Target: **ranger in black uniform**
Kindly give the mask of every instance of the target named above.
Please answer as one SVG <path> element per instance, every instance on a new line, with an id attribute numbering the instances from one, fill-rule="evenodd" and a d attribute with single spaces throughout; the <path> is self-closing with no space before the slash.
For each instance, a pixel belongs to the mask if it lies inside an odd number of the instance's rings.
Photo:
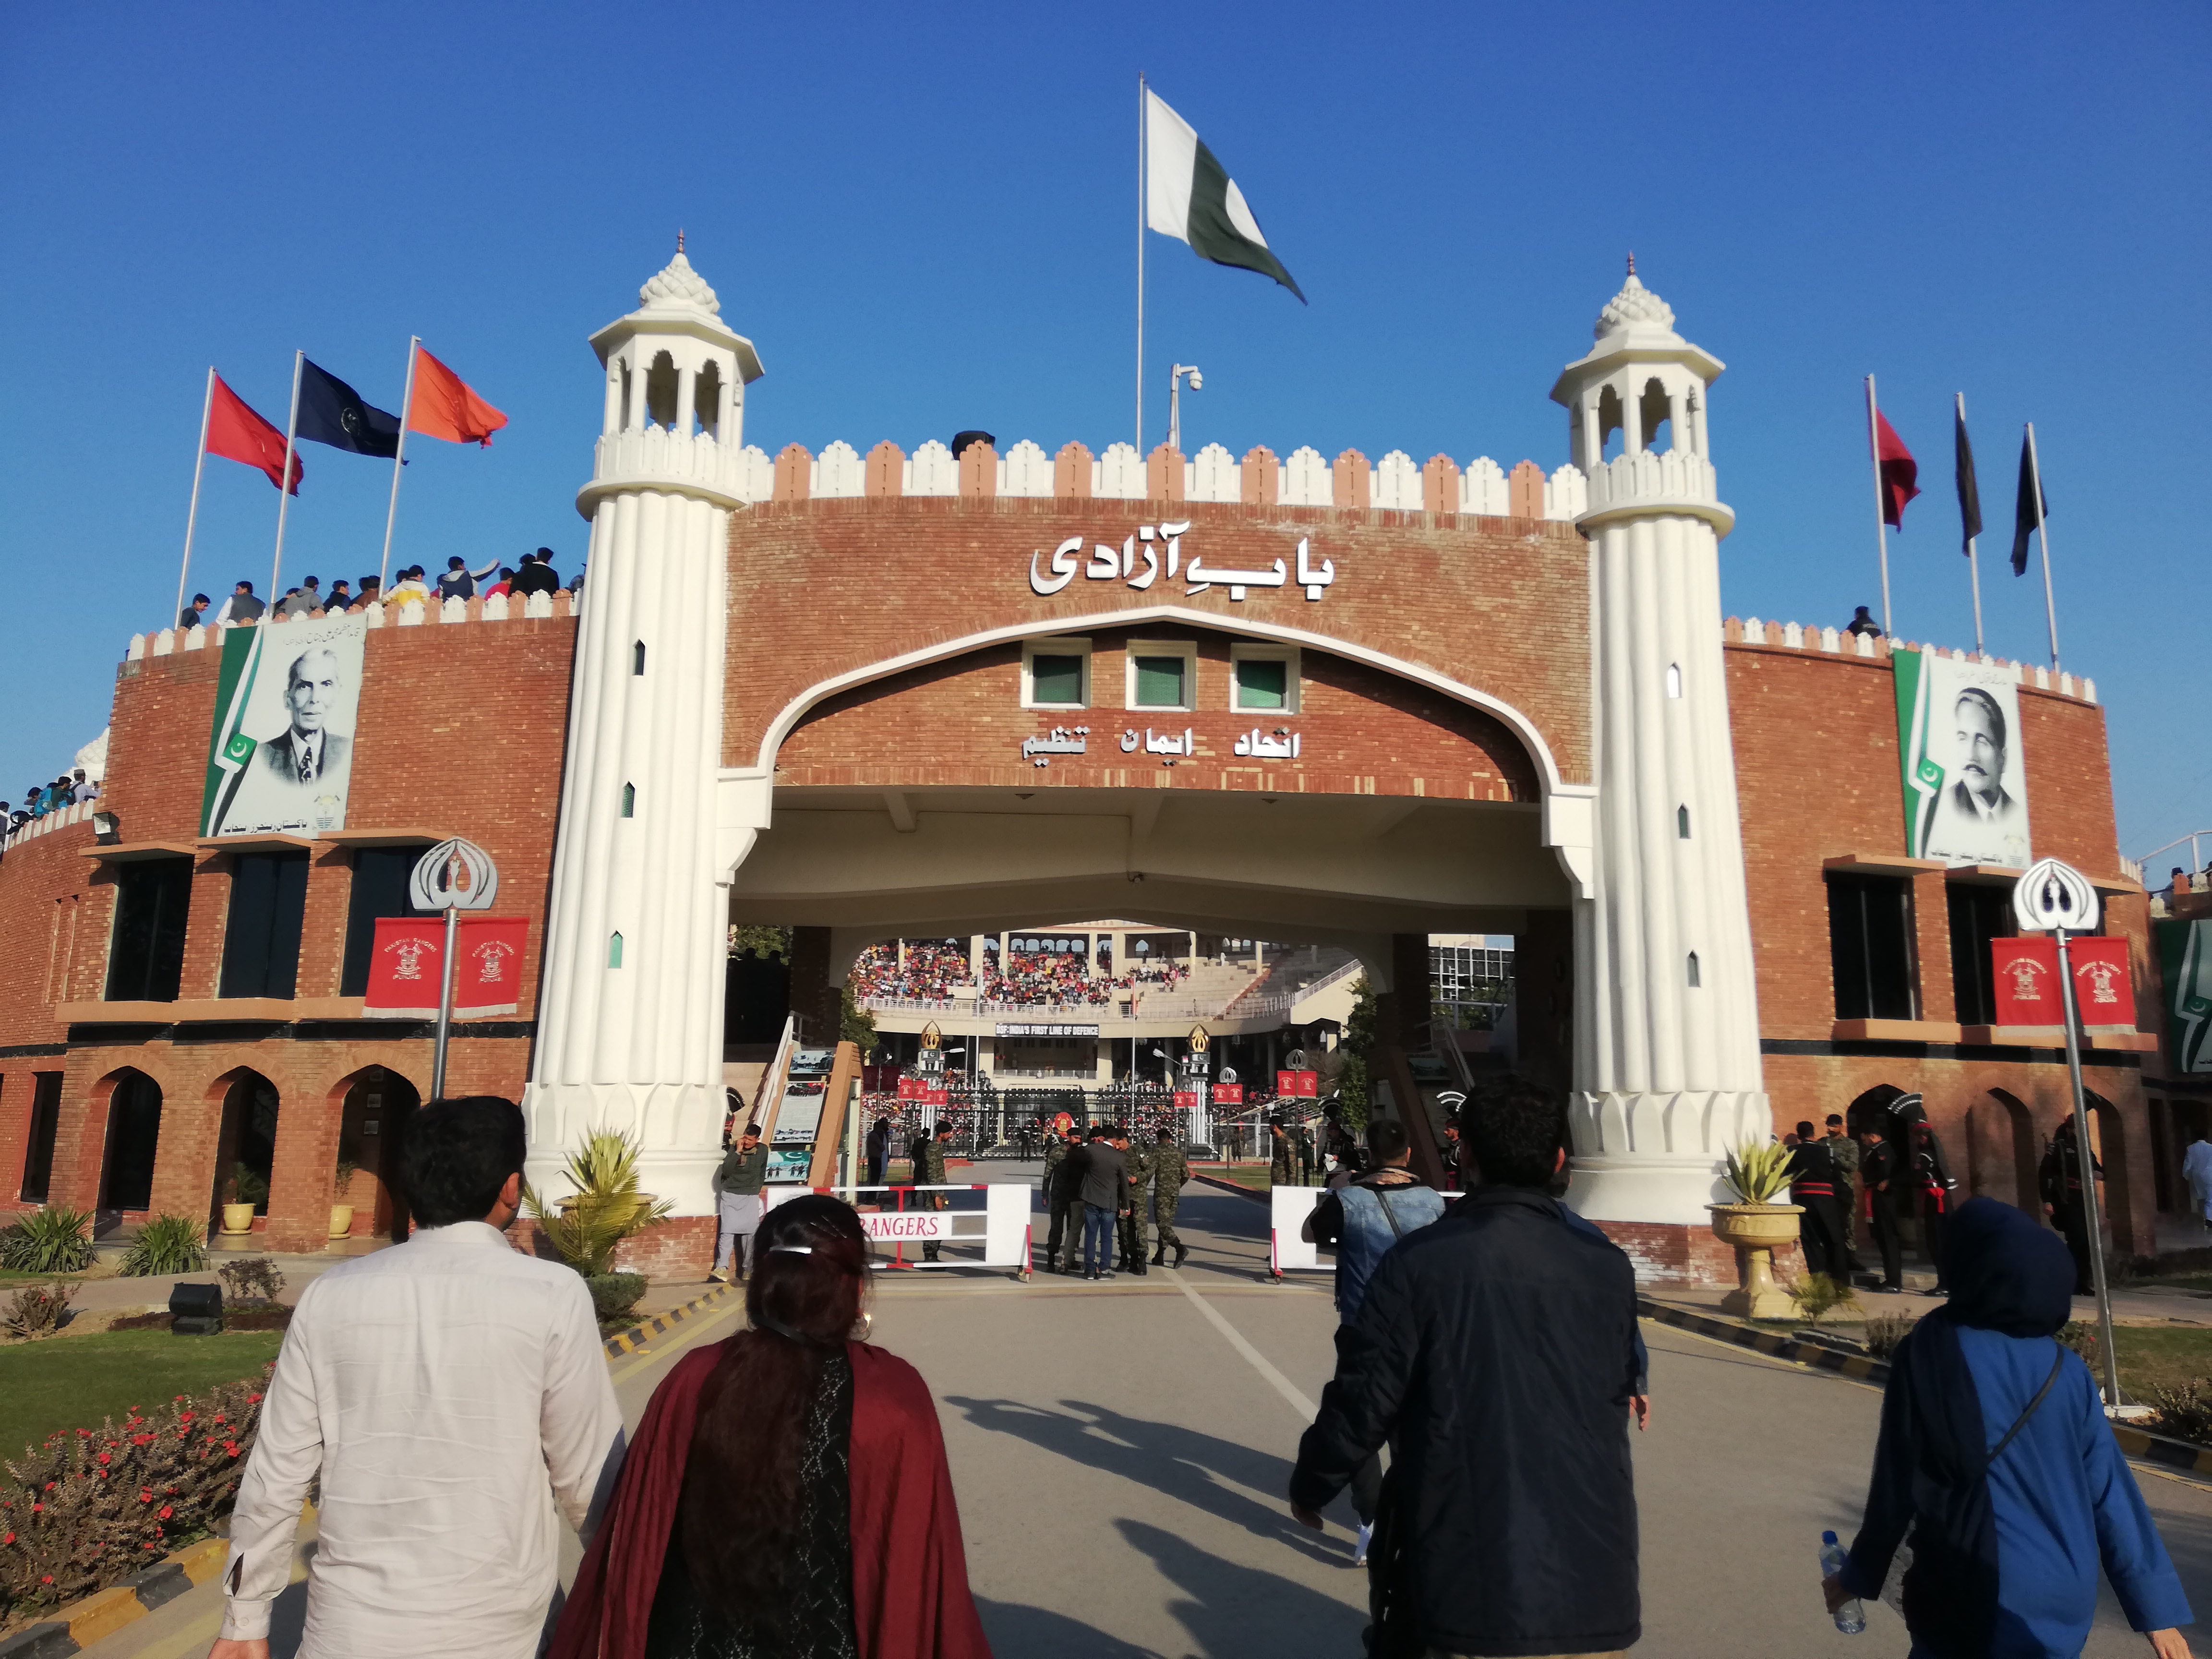
<path id="1" fill-rule="evenodd" d="M 1899 1207 L 1903 1194 L 1903 1181 L 1897 1151 L 1880 1128 L 1870 1125 L 1861 1133 L 1863 1149 L 1860 1174 L 1869 1200 L 1872 1232 L 1882 1261 L 1882 1289 L 1893 1291 L 1903 1291 Z"/>
<path id="2" fill-rule="evenodd" d="M 1848 1270 L 1842 1243 L 1842 1221 L 1837 1197 L 1837 1172 L 1832 1150 L 1814 1134 L 1813 1123 L 1804 1121 L 1796 1125 L 1797 1143 L 1790 1158 L 1790 1201 L 1804 1209 L 1800 1223 L 1802 1246 L 1809 1273 L 1840 1276 Z"/>
<path id="3" fill-rule="evenodd" d="M 2063 1118 L 2039 1166 L 2040 1194 L 2054 1225 L 2063 1231 L 2075 1267 L 2075 1295 L 2081 1297 L 2094 1295 L 2090 1252 L 2091 1247 L 2081 1170 L 2081 1158 L 2074 1117 Z M 2092 1153 L 2087 1159 L 2094 1176 L 2102 1176 L 2101 1164 Z"/>

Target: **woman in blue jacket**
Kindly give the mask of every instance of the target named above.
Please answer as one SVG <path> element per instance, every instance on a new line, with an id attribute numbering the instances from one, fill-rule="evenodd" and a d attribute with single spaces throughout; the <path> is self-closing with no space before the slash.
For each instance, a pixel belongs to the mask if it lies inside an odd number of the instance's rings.
<path id="1" fill-rule="evenodd" d="M 1977 1197 L 1949 1217 L 1946 1243 L 1951 1298 L 1904 1339 L 1893 1363 L 1863 1525 L 1843 1571 L 1824 1583 L 1832 1611 L 1850 1597 L 1875 1598 L 1909 1527 L 1911 1559 L 1902 1588 L 1914 1659 L 2076 1659 L 2094 1619 L 2100 1565 L 2133 1628 L 2147 1634 L 2158 1659 L 2188 1659 L 2189 1647 L 2176 1627 L 2193 1618 L 2170 1559 L 2105 1418 L 2097 1386 L 2086 1364 L 2053 1335 L 2070 1317 L 2074 1267 L 2063 1241 L 2010 1206 Z"/>

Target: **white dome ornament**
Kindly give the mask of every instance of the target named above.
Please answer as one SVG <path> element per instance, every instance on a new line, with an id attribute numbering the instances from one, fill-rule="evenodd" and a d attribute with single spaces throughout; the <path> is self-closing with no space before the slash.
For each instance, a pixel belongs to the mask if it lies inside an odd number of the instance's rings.
<path id="1" fill-rule="evenodd" d="M 678 250 L 671 263 L 648 280 L 640 289 L 641 309 L 650 312 L 695 311 L 714 316 L 719 313 L 719 299 L 711 286 L 690 266 L 684 251 L 684 233 L 679 229 Z"/>
<path id="2" fill-rule="evenodd" d="M 1628 256 L 1626 277 L 1623 288 L 1602 307 L 1593 330 L 1594 337 L 1601 339 L 1620 330 L 1648 325 L 1673 335 L 1674 313 L 1663 300 L 1644 286 L 1636 274 L 1633 253 Z"/>

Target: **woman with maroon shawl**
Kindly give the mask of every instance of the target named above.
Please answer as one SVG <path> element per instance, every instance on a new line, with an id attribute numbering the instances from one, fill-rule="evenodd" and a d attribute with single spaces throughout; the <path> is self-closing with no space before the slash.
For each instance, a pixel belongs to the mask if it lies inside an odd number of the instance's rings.
<path id="1" fill-rule="evenodd" d="M 560 1659 L 991 1659 L 968 1585 L 961 1530 L 934 1401 L 919 1374 L 907 1363 L 855 1339 L 868 1270 L 868 1239 L 854 1209 L 832 1197 L 809 1194 L 772 1209 L 763 1220 L 746 1301 L 750 1329 L 685 1356 L 655 1392 L 627 1456 L 617 1490 L 563 1610 L 550 1655 Z"/>

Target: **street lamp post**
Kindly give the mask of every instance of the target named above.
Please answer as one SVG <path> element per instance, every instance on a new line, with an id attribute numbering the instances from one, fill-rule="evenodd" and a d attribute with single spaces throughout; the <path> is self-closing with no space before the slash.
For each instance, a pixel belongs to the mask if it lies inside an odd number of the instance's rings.
<path id="1" fill-rule="evenodd" d="M 1170 416 L 1167 442 L 1170 449 L 1181 452 L 1179 410 L 1179 397 L 1183 378 L 1188 375 L 1190 389 L 1194 392 L 1202 391 L 1202 374 L 1197 367 L 1177 364 L 1172 366 L 1170 381 Z"/>

